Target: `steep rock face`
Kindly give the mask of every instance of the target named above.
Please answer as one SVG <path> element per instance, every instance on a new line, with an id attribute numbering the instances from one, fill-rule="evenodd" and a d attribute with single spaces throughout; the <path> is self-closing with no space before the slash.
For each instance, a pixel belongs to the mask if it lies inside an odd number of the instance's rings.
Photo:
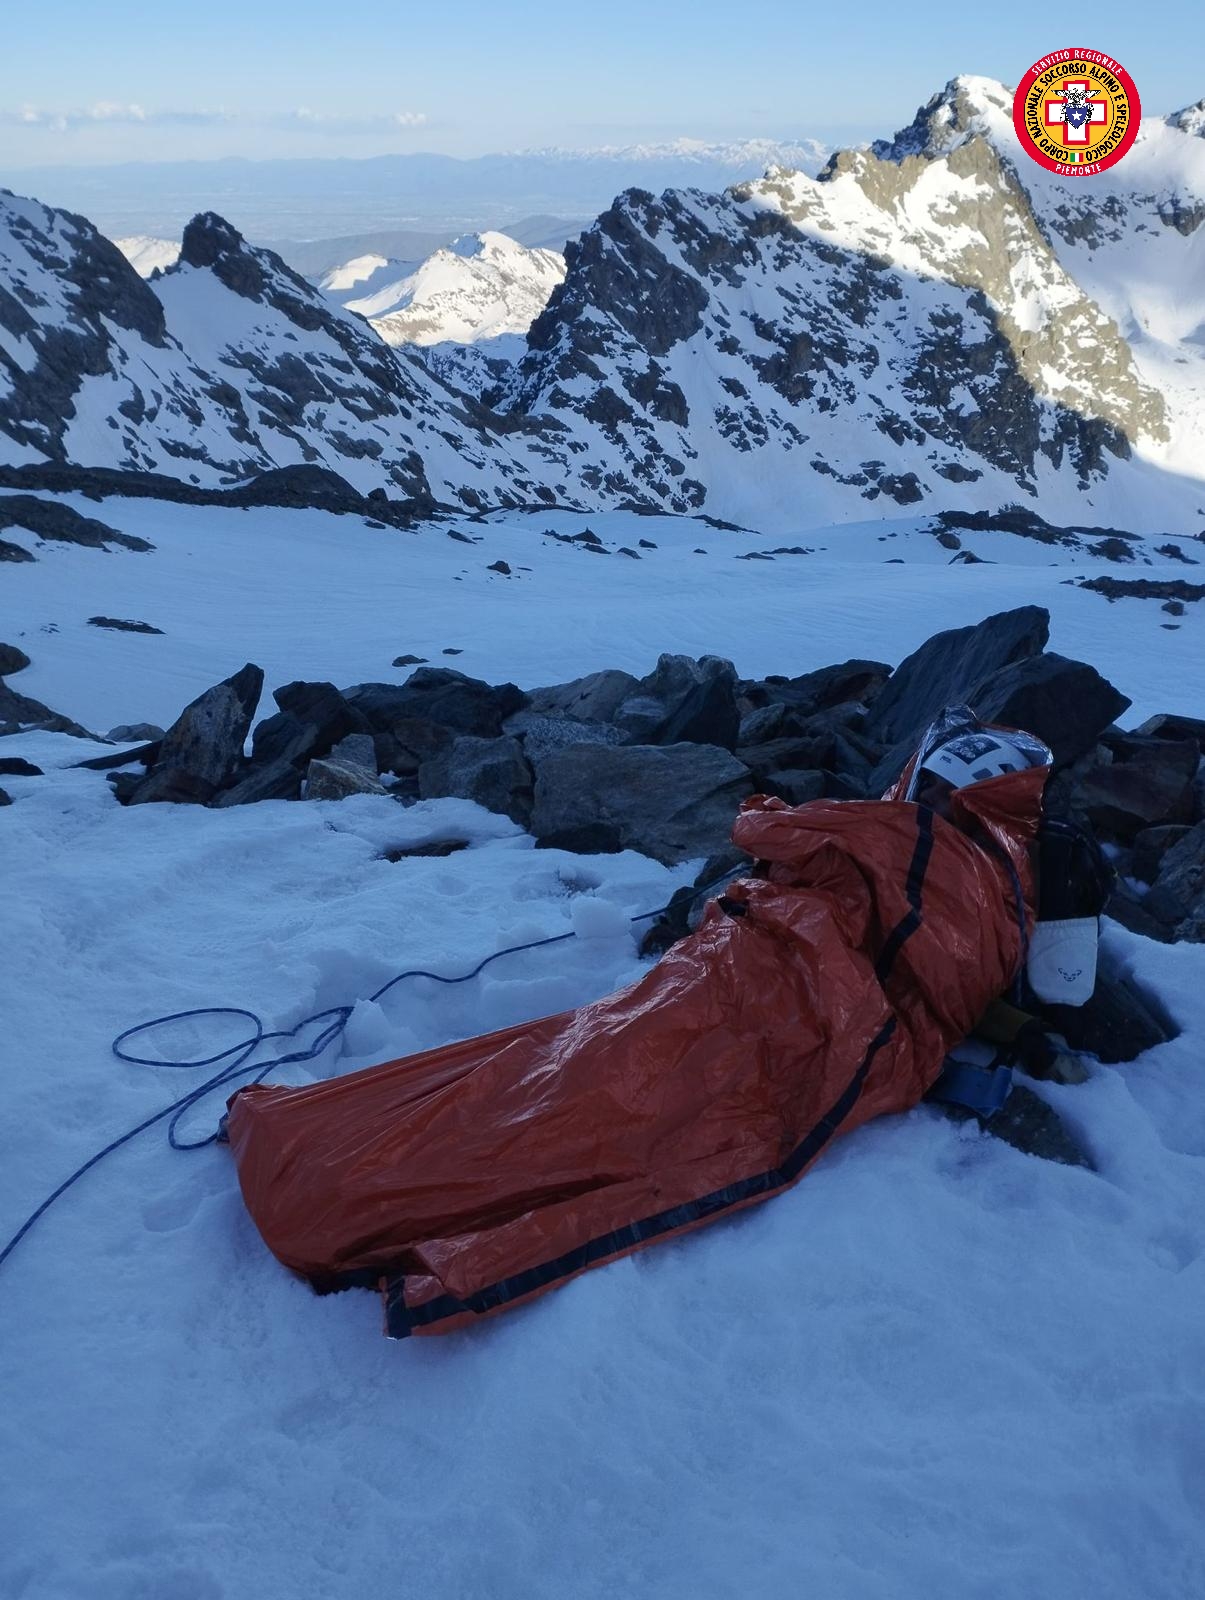
<path id="1" fill-rule="evenodd" d="M 313 462 L 338 470 L 360 488 L 385 485 L 419 501 L 459 502 L 471 505 L 533 498 L 536 486 L 520 453 L 504 444 L 493 418 L 474 402 L 451 391 L 403 352 L 391 351 L 362 319 L 330 302 L 272 252 L 253 248 L 223 219 L 211 213 L 195 218 L 185 231 L 179 263 L 155 282 L 171 329 L 194 352 L 208 341 L 207 364 L 246 399 L 253 423 L 265 434 L 274 462 Z"/>
<path id="2" fill-rule="evenodd" d="M 588 488 L 687 511 L 700 506 L 748 521 L 765 514 L 767 497 L 788 493 L 849 516 L 856 499 L 954 503 L 950 485 L 984 480 L 973 496 L 1013 497 L 1062 483 L 1069 495 L 1101 479 L 1138 438 L 1165 430 L 1161 396 L 1139 380 L 1124 339 L 1060 266 L 1014 179 L 986 140 L 977 138 L 936 159 L 914 154 L 899 161 L 860 151 L 835 158 L 818 180 L 780 169 L 724 195 L 627 193 L 567 252 L 568 276 L 530 332 L 529 350 L 502 401 L 526 414 L 555 413 L 598 465 L 583 475 Z"/>
<path id="3" fill-rule="evenodd" d="M 202 417 L 208 399 L 211 413 L 221 410 L 205 392 L 206 380 L 168 339 L 162 306 L 117 249 L 85 219 L 0 191 L 0 460 L 90 460 L 103 453 L 134 466 L 152 465 L 139 425 L 145 419 Z"/>

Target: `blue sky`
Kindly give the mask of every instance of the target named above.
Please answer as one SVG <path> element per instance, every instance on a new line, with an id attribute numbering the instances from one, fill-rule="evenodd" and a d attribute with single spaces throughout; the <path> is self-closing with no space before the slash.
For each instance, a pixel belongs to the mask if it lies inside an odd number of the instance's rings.
<path id="1" fill-rule="evenodd" d="M 424 150 L 464 155 L 548 145 L 582 147 L 689 136 L 707 139 L 818 137 L 832 143 L 888 132 L 910 120 L 917 106 L 957 72 L 982 73 L 1012 82 L 1038 56 L 1069 45 L 1108 51 L 1131 70 L 1148 113 L 1162 113 L 1205 95 L 1205 6 L 1198 0 L 1160 0 L 1157 6 L 1101 0 L 1071 25 L 1052 21 L 1044 8 L 965 0 L 847 6 L 764 0 L 612 0 L 596 7 L 541 0 L 434 0 L 340 7 L 327 0 L 44 0 L 5 8 L 0 103 L 0 167 L 243 156 L 356 156 Z"/>

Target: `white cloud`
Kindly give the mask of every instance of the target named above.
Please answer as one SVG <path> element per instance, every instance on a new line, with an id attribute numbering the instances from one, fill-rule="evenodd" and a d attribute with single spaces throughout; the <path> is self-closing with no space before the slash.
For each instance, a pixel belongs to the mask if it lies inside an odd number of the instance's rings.
<path id="1" fill-rule="evenodd" d="M 306 107 L 301 107 L 281 117 L 271 119 L 276 125 L 299 126 L 331 133 L 367 133 L 394 128 L 416 127 L 424 125 L 428 120 L 426 113 L 411 111 L 396 112 L 392 114 L 349 116 L 337 113 L 318 112 Z"/>
<path id="2" fill-rule="evenodd" d="M 135 127 L 240 125 L 244 126 L 306 129 L 334 135 L 352 135 L 421 127 L 428 122 L 426 113 L 415 111 L 350 116 L 302 107 L 283 113 L 235 113 L 224 109 L 166 108 L 148 110 L 138 104 L 100 101 L 87 108 L 60 109 L 25 106 L 15 110 L 0 108 L 0 125 L 15 125 L 59 134 L 99 125 Z"/>
<path id="3" fill-rule="evenodd" d="M 42 128 L 52 132 L 64 132 L 100 124 L 135 126 L 145 126 L 185 124 L 210 125 L 233 120 L 230 113 L 220 110 L 165 109 L 149 111 L 137 104 L 100 101 L 87 108 L 62 109 L 42 108 L 27 105 L 15 111 L 0 109 L 0 123 Z"/>

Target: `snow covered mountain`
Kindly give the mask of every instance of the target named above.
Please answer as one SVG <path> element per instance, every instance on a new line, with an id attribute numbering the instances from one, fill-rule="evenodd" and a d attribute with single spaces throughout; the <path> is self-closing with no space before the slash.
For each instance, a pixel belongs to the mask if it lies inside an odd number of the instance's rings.
<path id="1" fill-rule="evenodd" d="M 205 486 L 282 465 L 314 463 L 339 471 L 361 489 L 384 488 L 408 498 L 475 503 L 534 498 L 538 485 L 490 415 L 384 344 L 361 319 L 334 306 L 272 254 L 251 248 L 231 226 L 211 213 L 196 218 L 185 231 L 179 261 L 151 285 L 144 283 L 120 253 L 85 220 L 0 192 L 0 387 L 0 460 L 14 464 L 42 460 L 159 471 Z"/>
<path id="2" fill-rule="evenodd" d="M 325 274 L 317 282 L 322 291 L 345 308 L 367 318 L 386 343 L 420 350 L 425 364 L 447 382 L 477 395 L 503 379 L 509 365 L 519 360 L 525 351 L 528 330 L 565 274 L 564 256 L 555 250 L 524 247 L 503 233 L 489 231 L 462 237 L 418 263 L 405 263 L 374 255 L 361 256 Z"/>
<path id="3" fill-rule="evenodd" d="M 722 194 L 628 192 L 567 253 L 567 280 L 531 331 L 530 348 L 501 402 L 533 416 L 553 409 L 589 461 L 609 460 L 594 486 L 755 522 L 841 513 L 852 499 L 965 503 L 1034 497 L 1047 506 L 1104 508 L 1135 521 L 1196 517 L 1205 460 L 1182 449 L 1181 406 L 1153 366 L 1141 366 L 1114 317 L 1076 281 L 1081 259 L 1053 228 L 1059 217 L 1048 187 L 1021 179 L 1005 89 L 984 79 L 950 83 L 893 142 L 836 155 L 816 179 L 781 169 Z M 1205 148 L 1158 123 L 1130 156 L 1140 183 L 1158 173 L 1162 196 L 1143 211 L 1154 252 L 1197 240 L 1177 232 L 1175 196 L 1205 189 Z M 1057 190 L 1073 238 L 1077 219 L 1116 211 L 1115 189 L 1065 191 Z M 1116 281 L 1123 246 L 1103 235 Z"/>
<path id="4" fill-rule="evenodd" d="M 141 278 L 148 279 L 157 270 L 162 271 L 175 264 L 180 254 L 180 242 L 142 235 L 117 239 L 113 241 Z"/>
<path id="5" fill-rule="evenodd" d="M 324 275 L 317 284 L 330 299 L 370 320 L 387 344 L 429 346 L 448 342 L 467 344 L 526 332 L 565 273 L 564 257 L 549 249 L 527 249 L 500 232 L 467 235 L 418 263 L 404 263 L 373 255 L 356 259 Z"/>
<path id="6" fill-rule="evenodd" d="M 711 514 L 762 527 L 809 527 L 909 506 L 973 510 L 1027 502 L 1055 522 L 1095 522 L 1183 534 L 1197 531 L 1205 495 L 1205 272 L 1205 148 L 1190 111 L 1146 124 L 1126 161 L 1087 184 L 1059 181 L 1018 154 L 1004 86 L 968 77 L 952 80 L 894 139 L 834 155 L 816 176 L 782 166 L 724 192 L 626 190 L 566 252 L 563 282 L 559 257 L 485 233 L 417 264 L 355 259 L 314 287 L 211 213 L 188 225 L 179 262 L 149 285 L 83 219 L 0 195 L 0 459 L 153 468 L 204 483 L 307 460 L 335 469 L 357 485 L 465 506 L 541 500 L 583 506 L 627 503 Z"/>

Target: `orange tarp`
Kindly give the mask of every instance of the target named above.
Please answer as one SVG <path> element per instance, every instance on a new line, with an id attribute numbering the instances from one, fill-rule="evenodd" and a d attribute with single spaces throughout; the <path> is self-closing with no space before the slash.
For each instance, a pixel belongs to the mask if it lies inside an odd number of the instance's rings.
<path id="1" fill-rule="evenodd" d="M 908 801 L 820 801 L 794 808 L 760 795 L 744 803 L 732 837 L 760 866 L 707 907 L 702 924 L 636 983 L 593 1004 L 303 1088 L 253 1086 L 230 1101 L 229 1134 L 247 1206 L 271 1251 L 320 1289 L 379 1280 L 385 1295 L 388 1331 L 396 1335 L 446 1331 L 563 1282 L 587 1268 L 764 1198 L 796 1180 L 834 1134 L 917 1104 L 957 1044 L 1019 971 L 1034 895 L 1029 855 L 1047 770 L 1036 767 L 960 790 L 954 803 L 977 836 Z"/>

